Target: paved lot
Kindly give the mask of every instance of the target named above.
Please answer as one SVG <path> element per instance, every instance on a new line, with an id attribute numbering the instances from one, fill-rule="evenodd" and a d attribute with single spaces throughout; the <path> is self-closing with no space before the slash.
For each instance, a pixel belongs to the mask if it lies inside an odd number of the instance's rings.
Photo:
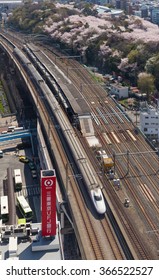
<path id="1" fill-rule="evenodd" d="M 5 195 L 6 195 L 6 184 L 5 184 L 7 177 L 7 168 L 11 166 L 13 172 L 15 168 L 16 169 L 20 169 L 21 170 L 23 186 L 21 191 L 15 194 L 18 196 L 19 195 L 24 195 L 29 202 L 30 206 L 32 207 L 35 214 L 35 221 L 40 220 L 39 214 L 40 212 L 40 189 L 38 181 L 38 179 L 33 179 L 31 175 L 31 172 L 28 165 L 19 161 L 19 154 L 21 155 L 25 155 L 25 154 L 31 158 L 31 149 L 21 150 L 18 152 L 16 152 L 16 146 L 14 142 L 11 142 L 8 148 L 7 144 L 2 146 L 0 142 L 0 149 L 2 149 L 4 153 L 4 154 L 3 158 L 0 158 L 0 196 Z M 35 205 L 33 197 L 37 197 L 36 201 Z"/>
<path id="2" fill-rule="evenodd" d="M 12 116 L 8 117 L 3 117 L 5 118 L 0 117 L 0 132 L 5 131 L 3 130 L 7 131 L 8 126 L 18 126 L 18 124 L 16 120 L 16 117 L 15 116 Z"/>

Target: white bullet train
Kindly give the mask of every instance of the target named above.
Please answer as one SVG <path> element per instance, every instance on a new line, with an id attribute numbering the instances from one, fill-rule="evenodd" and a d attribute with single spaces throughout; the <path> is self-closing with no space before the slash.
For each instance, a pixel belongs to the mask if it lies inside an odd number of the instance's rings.
<path id="1" fill-rule="evenodd" d="M 104 214 L 106 211 L 106 207 L 104 199 L 103 194 L 100 188 L 95 188 L 97 189 L 92 189 L 90 192 L 90 193 L 92 200 L 97 212 L 100 214 Z"/>

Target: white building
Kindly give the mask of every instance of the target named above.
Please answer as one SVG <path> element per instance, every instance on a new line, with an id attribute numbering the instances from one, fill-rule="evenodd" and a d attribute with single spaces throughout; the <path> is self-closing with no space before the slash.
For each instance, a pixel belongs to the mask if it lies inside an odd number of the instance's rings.
<path id="1" fill-rule="evenodd" d="M 118 9 L 110 9 L 109 7 L 105 6 L 103 6 L 97 5 L 97 8 L 96 8 L 99 15 L 102 14 L 107 15 L 109 17 L 116 17 L 114 16 L 118 17 L 122 16 L 124 12 L 122 11 L 124 10 Z"/>
<path id="2" fill-rule="evenodd" d="M 124 98 L 128 98 L 128 87 L 122 86 L 122 85 L 118 83 L 116 84 L 111 84 L 111 88 L 110 90 L 111 94 L 113 94 L 119 99 Z"/>
<path id="3" fill-rule="evenodd" d="M 158 102 L 158 107 L 156 108 L 152 106 L 147 104 L 147 102 L 142 102 L 141 104 L 140 121 L 140 128 L 143 133 L 148 137 L 152 139 L 159 139 L 159 104 Z"/>

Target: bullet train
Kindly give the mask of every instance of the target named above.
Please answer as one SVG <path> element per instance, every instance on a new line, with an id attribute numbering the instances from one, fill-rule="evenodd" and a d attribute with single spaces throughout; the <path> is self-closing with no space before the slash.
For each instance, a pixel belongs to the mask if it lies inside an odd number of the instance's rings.
<path id="1" fill-rule="evenodd" d="M 98 189 L 92 189 L 90 192 L 92 200 L 97 212 L 100 214 L 104 214 L 106 211 L 106 207 L 104 199 L 102 192 L 100 188 L 96 188 Z"/>
<path id="2" fill-rule="evenodd" d="M 87 188 L 88 192 L 96 210 L 99 214 L 103 214 L 106 212 L 106 208 L 104 198 L 102 193 L 99 179 L 97 177 L 96 173 L 91 164 L 82 146 L 65 114 L 64 113 L 55 97 L 41 76 L 30 61 L 22 52 L 22 51 L 17 48 L 15 48 L 13 52 L 15 56 L 21 63 L 21 64 L 29 75 L 36 88 L 38 93 L 43 94 L 45 98 L 43 100 L 48 112 L 55 118 L 58 123 L 60 129 L 57 129 L 57 133 L 59 133 L 59 137 L 63 136 L 65 143 L 64 148 L 70 162 L 74 159 L 74 164 L 78 170 L 78 173 L 82 174 L 82 179 L 85 187 Z M 70 158 L 70 153 L 72 157 Z"/>

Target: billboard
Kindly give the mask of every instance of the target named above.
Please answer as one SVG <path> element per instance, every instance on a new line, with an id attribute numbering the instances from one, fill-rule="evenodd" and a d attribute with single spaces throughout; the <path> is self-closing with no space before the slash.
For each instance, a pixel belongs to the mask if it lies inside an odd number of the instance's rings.
<path id="1" fill-rule="evenodd" d="M 55 170 L 41 170 L 41 190 L 42 216 L 42 236 L 52 236 L 56 235 L 56 177 Z"/>

